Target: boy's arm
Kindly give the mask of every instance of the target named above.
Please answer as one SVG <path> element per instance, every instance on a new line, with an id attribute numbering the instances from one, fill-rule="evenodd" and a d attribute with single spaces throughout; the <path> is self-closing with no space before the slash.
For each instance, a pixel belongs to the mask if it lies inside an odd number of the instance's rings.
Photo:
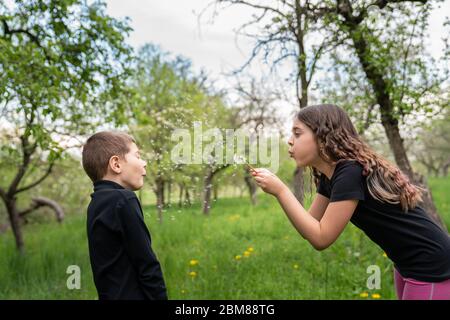
<path id="1" fill-rule="evenodd" d="M 151 247 L 151 238 L 142 216 L 140 206 L 136 197 L 126 200 L 118 212 L 121 223 L 123 233 L 125 249 L 131 260 L 138 274 L 141 288 L 148 299 L 156 299 L 160 300 L 167 299 L 166 289 L 160 265 Z"/>

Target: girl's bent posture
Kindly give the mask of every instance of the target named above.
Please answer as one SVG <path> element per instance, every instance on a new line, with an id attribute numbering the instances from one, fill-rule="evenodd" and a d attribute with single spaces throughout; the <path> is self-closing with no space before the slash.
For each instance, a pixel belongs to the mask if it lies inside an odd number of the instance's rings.
<path id="1" fill-rule="evenodd" d="M 275 196 L 291 222 L 298 232 L 318 250 L 325 249 L 335 242 L 349 221 L 364 231 L 367 236 L 382 248 L 394 263 L 394 276 L 398 299 L 450 299 L 450 236 L 436 224 L 419 205 L 421 198 L 421 189 L 411 183 L 407 177 L 396 167 L 370 149 L 360 138 L 345 111 L 335 105 L 318 105 L 304 108 L 297 114 L 288 143 L 290 147 L 289 153 L 299 166 L 312 168 L 317 188 L 317 194 L 309 210 L 304 209 L 286 185 L 275 175 L 266 169 L 255 169 L 252 173 L 259 186 L 266 192 Z"/>

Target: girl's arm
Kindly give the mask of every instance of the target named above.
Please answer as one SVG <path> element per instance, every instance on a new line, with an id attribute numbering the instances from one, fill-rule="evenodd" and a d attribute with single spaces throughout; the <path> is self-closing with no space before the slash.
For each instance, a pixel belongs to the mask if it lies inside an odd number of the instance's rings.
<path id="1" fill-rule="evenodd" d="M 314 217 L 319 222 L 322 218 L 329 203 L 329 198 L 326 197 L 320 194 L 317 194 L 308 210 L 309 214 Z"/>
<path id="2" fill-rule="evenodd" d="M 289 189 L 281 180 L 268 170 L 264 169 L 258 169 L 254 174 L 256 182 L 264 191 L 273 195 L 277 198 L 279 202 L 292 224 L 303 237 L 308 240 L 315 249 L 319 250 L 323 250 L 330 246 L 338 237 L 342 232 L 350 219 L 358 203 L 358 200 L 348 200 L 333 202 L 329 203 L 321 220 L 319 221 L 309 214 L 297 200 Z"/>

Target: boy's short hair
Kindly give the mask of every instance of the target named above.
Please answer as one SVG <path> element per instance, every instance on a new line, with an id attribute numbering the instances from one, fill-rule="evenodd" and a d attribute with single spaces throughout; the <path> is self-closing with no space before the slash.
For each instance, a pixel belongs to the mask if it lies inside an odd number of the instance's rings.
<path id="1" fill-rule="evenodd" d="M 92 181 L 95 182 L 102 179 L 106 175 L 110 157 L 115 156 L 124 157 L 130 150 L 129 145 L 135 142 L 134 138 L 127 134 L 122 132 L 102 131 L 95 134 L 88 138 L 83 148 L 82 155 L 82 164 L 85 171 Z"/>

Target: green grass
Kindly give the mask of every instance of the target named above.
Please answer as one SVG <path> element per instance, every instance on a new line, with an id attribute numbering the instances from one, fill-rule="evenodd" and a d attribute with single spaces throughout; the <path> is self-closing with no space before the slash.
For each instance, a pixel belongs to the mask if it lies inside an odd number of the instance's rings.
<path id="1" fill-rule="evenodd" d="M 353 225 L 349 225 L 335 244 L 325 251 L 317 252 L 293 229 L 275 200 L 269 196 L 260 194 L 258 206 L 252 207 L 247 198 L 237 198 L 221 199 L 214 203 L 210 217 L 203 216 L 198 205 L 180 209 L 175 206 L 166 210 L 163 224 L 158 224 L 154 206 L 144 206 L 146 220 L 152 235 L 154 249 L 160 259 L 171 299 L 373 299 L 371 294 L 379 294 L 382 299 L 395 299 L 392 277 L 392 263 L 383 256 L 383 252 Z M 0 299 L 97 299 L 89 263 L 84 214 L 71 214 L 61 226 L 54 222 L 29 225 L 24 229 L 26 248 L 26 253 L 22 256 L 16 253 L 11 232 L 0 236 Z M 450 200 L 446 195 L 450 182 L 449 178 L 430 181 L 437 204 L 450 228 Z M 381 290 L 368 290 L 366 286 L 367 276 L 366 270 L 369 265 L 378 265 L 381 270 Z M 69 290 L 66 286 L 67 277 L 66 270 L 69 265 L 78 265 L 81 269 L 81 290 Z M 244 252 L 251 246 L 254 250 L 246 258 Z M 359 297 L 362 292 L 370 294 L 367 298 Z M 190 260 L 198 260 L 198 264 L 191 266 Z M 195 272 L 196 276 L 192 277 L 189 272 Z M 238 254 L 242 259 L 236 260 Z"/>
<path id="2" fill-rule="evenodd" d="M 431 189 L 434 202 L 436 205 L 437 209 L 444 221 L 447 227 L 450 232 L 450 200 L 449 196 L 450 184 L 450 177 L 446 178 L 430 178 L 428 182 Z"/>

